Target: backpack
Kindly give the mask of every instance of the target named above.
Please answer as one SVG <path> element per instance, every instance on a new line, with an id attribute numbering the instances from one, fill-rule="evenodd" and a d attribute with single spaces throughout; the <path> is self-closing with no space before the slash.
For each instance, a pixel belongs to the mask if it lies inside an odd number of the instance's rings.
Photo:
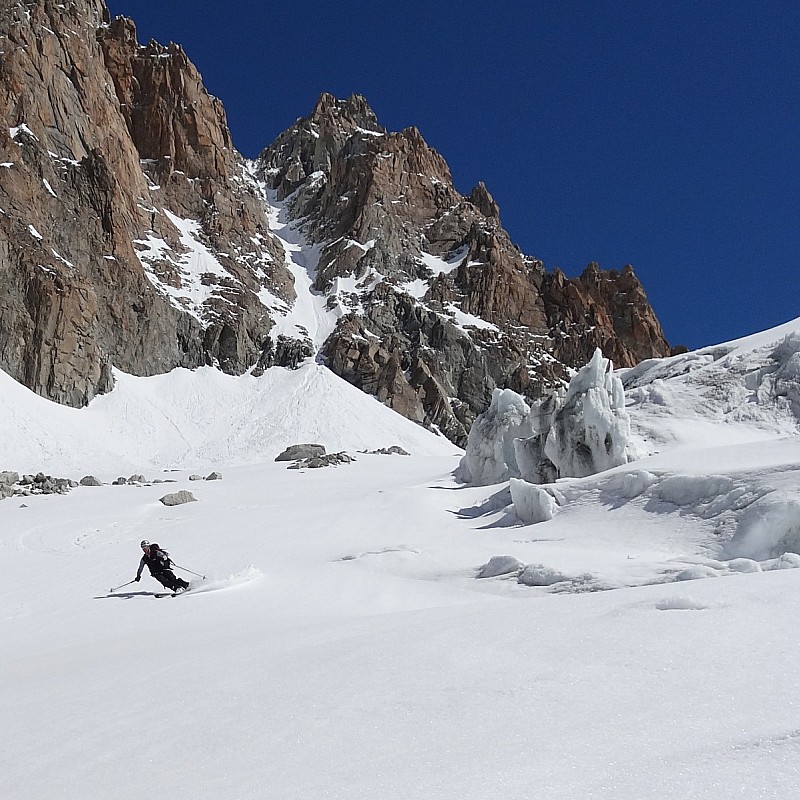
<path id="1" fill-rule="evenodd" d="M 152 542 L 150 546 L 151 554 L 151 559 L 157 562 L 162 569 L 169 569 L 171 562 L 168 552 L 160 548 L 158 544 Z"/>

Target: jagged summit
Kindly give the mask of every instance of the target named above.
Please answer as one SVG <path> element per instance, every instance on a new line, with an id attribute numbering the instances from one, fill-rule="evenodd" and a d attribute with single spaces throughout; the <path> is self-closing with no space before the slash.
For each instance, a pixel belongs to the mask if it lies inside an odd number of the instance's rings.
<path id="1" fill-rule="evenodd" d="M 334 120 L 348 123 L 352 126 L 384 134 L 386 130 L 378 124 L 377 117 L 364 96 L 354 93 L 344 100 L 340 100 L 330 93 L 322 92 L 309 118 L 312 123 L 321 124 L 326 120 Z"/>
<path id="2" fill-rule="evenodd" d="M 331 168 L 332 160 L 352 134 L 362 132 L 367 135 L 383 136 L 387 131 L 378 124 L 376 116 L 363 96 L 354 94 L 342 101 L 327 93 L 323 93 L 317 101 L 310 115 L 298 119 L 294 125 L 278 137 L 273 144 L 263 150 L 258 158 L 259 170 L 271 187 L 278 190 L 280 200 L 295 190 L 308 177 L 320 171 L 326 172 Z"/>
<path id="3" fill-rule="evenodd" d="M 520 252 L 500 223 L 500 209 L 482 182 L 466 198 L 456 190 L 445 159 L 427 144 L 417 127 L 389 133 L 375 122 L 370 130 L 354 123 L 350 109 L 355 99 L 341 101 L 324 94 L 310 116 L 301 119 L 260 154 L 255 168 L 309 244 L 314 246 L 313 289 L 330 297 L 342 315 L 322 351 L 333 370 L 414 419 L 437 427 L 458 442 L 463 442 L 474 415 L 488 403 L 493 387 L 505 386 L 534 394 L 566 378 L 567 368 L 584 363 L 598 345 L 621 366 L 670 352 L 634 272 L 603 273 L 591 265 L 578 280 L 545 271 L 543 263 Z M 358 108 L 368 108 L 363 98 L 358 98 Z"/>
<path id="4" fill-rule="evenodd" d="M 498 205 L 483 182 L 484 181 L 480 181 L 471 192 L 468 198 L 473 205 L 475 205 L 484 217 L 490 220 L 496 220 L 499 225 L 500 221 L 500 213 Z"/>
<path id="5" fill-rule="evenodd" d="M 543 263 L 521 252 L 501 226 L 498 206 L 482 182 L 466 197 L 456 191 L 447 163 L 414 126 L 394 133 L 381 126 L 365 97 L 322 94 L 307 117 L 300 118 L 250 163 L 234 149 L 222 102 L 208 94 L 199 74 L 180 45 L 139 44 L 132 20 L 111 17 L 101 0 L 59 4 L 43 0 L 24 4 L 5 3 L 0 32 L 8 44 L 0 55 L 0 280 L 0 369 L 47 398 L 78 406 L 113 386 L 111 366 L 141 376 L 209 364 L 234 374 L 296 364 L 311 356 L 406 416 L 463 444 L 474 416 L 486 407 L 495 387 L 534 395 L 560 381 L 598 347 L 620 367 L 670 351 L 633 270 L 605 273 L 592 267 L 576 280 L 545 270 Z"/>

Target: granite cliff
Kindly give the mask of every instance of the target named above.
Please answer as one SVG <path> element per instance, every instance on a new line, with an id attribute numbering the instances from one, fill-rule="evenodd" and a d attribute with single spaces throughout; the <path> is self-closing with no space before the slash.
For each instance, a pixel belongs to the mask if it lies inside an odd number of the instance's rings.
<path id="1" fill-rule="evenodd" d="M 464 197 L 455 190 L 447 164 L 414 127 L 397 133 L 384 130 L 362 96 L 339 100 L 324 93 L 312 113 L 282 135 L 258 157 L 255 171 L 316 251 L 314 289 L 330 298 L 341 313 L 335 328 L 323 344 L 322 353 L 335 372 L 412 419 L 435 427 L 456 442 L 463 443 L 474 416 L 487 407 L 494 387 L 510 388 L 533 397 L 567 379 L 568 368 L 583 365 L 598 347 L 619 366 L 630 366 L 646 358 L 668 355 L 670 351 L 658 321 L 631 266 L 619 272 L 604 272 L 591 263 L 580 277 L 571 280 L 559 271 L 548 273 L 541 262 L 522 253 L 502 227 L 498 205 L 482 182 Z"/>
<path id="2" fill-rule="evenodd" d="M 605 273 L 593 264 L 573 280 L 521 252 L 501 225 L 498 206 L 482 182 L 465 196 L 456 191 L 447 163 L 414 127 L 395 133 L 382 128 L 363 96 L 341 100 L 323 93 L 309 117 L 301 118 L 250 163 L 235 150 L 221 102 L 208 94 L 195 67 L 178 44 L 139 43 L 132 20 L 110 17 L 103 0 L 0 2 L 0 367 L 29 388 L 57 402 L 80 406 L 113 386 L 113 369 L 144 375 L 209 364 L 234 374 L 295 365 L 308 356 L 323 359 L 334 372 L 407 416 L 463 444 L 472 421 L 488 404 L 494 387 L 511 388 L 532 398 L 566 379 L 569 369 L 586 362 L 597 346 L 620 367 L 671 352 L 633 269 Z"/>

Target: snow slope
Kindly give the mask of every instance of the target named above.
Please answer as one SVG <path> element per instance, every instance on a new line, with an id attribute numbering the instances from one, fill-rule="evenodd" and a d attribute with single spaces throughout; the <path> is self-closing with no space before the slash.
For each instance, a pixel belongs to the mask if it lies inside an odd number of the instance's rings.
<path id="1" fill-rule="evenodd" d="M 288 446 L 300 442 L 317 442 L 325 445 L 329 451 L 371 449 L 397 444 L 414 453 L 426 455 L 456 453 L 457 447 L 401 417 L 321 366 L 310 361 L 297 370 L 270 369 L 260 378 L 227 375 L 210 367 L 193 371 L 178 369 L 166 375 L 141 378 L 115 371 L 116 388 L 109 394 L 96 397 L 86 409 L 71 409 L 42 399 L 0 372 L 0 416 L 7 422 L 0 433 L 0 452 L 7 466 L 18 471 L 80 472 L 79 477 L 94 470 L 110 477 L 134 471 L 187 467 L 203 470 L 238 463 L 270 460 Z"/>
<path id="2" fill-rule="evenodd" d="M 0 376 L 0 469 L 40 470 L 75 478 L 95 469 L 105 479 L 134 470 L 175 484 L 79 487 L 64 496 L 16 497 L 0 502 L 0 792 L 2 798 L 230 798 L 477 800 L 488 796 L 716 800 L 793 797 L 800 783 L 800 643 L 793 623 L 800 600 L 800 560 L 781 553 L 800 550 L 800 444 L 791 399 L 793 347 L 776 345 L 789 330 L 636 367 L 623 375 L 639 460 L 595 476 L 556 483 L 561 509 L 551 521 L 524 526 L 514 515 L 507 484 L 467 488 L 451 478 L 460 455 L 452 445 L 403 420 L 312 363 L 297 372 L 270 370 L 261 378 L 229 378 L 209 369 L 144 379 L 120 375 L 114 392 L 79 411 L 56 407 Z M 153 579 L 109 591 L 133 578 L 143 537 L 167 546 L 180 565 L 209 576 L 193 594 L 153 601 Z M 319 470 L 290 470 L 272 459 L 285 446 L 306 439 L 355 454 L 356 462 Z M 479 580 L 478 570 L 495 555 L 511 555 L 536 585 L 520 584 L 517 572 Z M 157 498 L 177 488 L 193 490 L 198 502 L 167 508 Z M 223 481 L 188 482 L 188 474 L 201 468 L 222 468 Z M 393 444 L 403 445 L 411 457 L 358 453 Z"/>

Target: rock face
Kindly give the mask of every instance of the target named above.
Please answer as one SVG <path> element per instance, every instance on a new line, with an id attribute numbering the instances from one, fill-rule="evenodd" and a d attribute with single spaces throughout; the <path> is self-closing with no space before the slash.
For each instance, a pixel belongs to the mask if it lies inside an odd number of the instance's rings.
<path id="1" fill-rule="evenodd" d="M 501 226 L 499 208 L 482 182 L 465 198 L 454 189 L 448 166 L 413 127 L 395 134 L 384 130 L 362 96 L 339 100 L 324 94 L 309 117 L 301 119 L 258 157 L 257 172 L 290 218 L 298 221 L 309 245 L 318 247 L 315 288 L 328 296 L 340 319 L 321 350 L 332 370 L 404 415 L 441 432 L 463 447 L 474 417 L 488 406 L 494 388 L 509 388 L 533 398 L 566 381 L 568 370 L 586 362 L 598 346 L 620 366 L 630 366 L 643 359 L 671 352 L 659 324 L 631 267 L 607 274 L 592 263 L 578 279 L 546 272 L 542 263 L 521 253 Z"/>
<path id="2" fill-rule="evenodd" d="M 0 0 L 0 368 L 41 395 L 77 407 L 113 387 L 113 367 L 142 376 L 211 364 L 233 374 L 294 366 L 311 357 L 322 358 L 333 371 L 404 415 L 464 445 L 473 419 L 488 406 L 493 390 L 509 388 L 532 399 L 560 383 L 598 347 L 619 366 L 670 353 L 661 328 L 631 267 L 609 274 L 592 265 L 573 280 L 522 253 L 502 227 L 499 208 L 483 182 L 466 197 L 455 190 L 447 164 L 414 127 L 396 133 L 382 128 L 363 96 L 338 99 L 323 93 L 309 117 L 300 119 L 250 164 L 234 150 L 222 104 L 206 92 L 199 74 L 179 45 L 138 44 L 134 22 L 121 16 L 112 21 L 103 0 Z M 296 300 L 301 272 L 311 277 L 318 307 L 312 321 Z"/>
<path id="3" fill-rule="evenodd" d="M 543 298 L 547 312 L 555 357 L 573 367 L 587 360 L 595 348 L 600 348 L 605 356 L 621 367 L 628 367 L 648 358 L 658 358 L 670 354 L 662 329 L 631 266 L 625 266 L 621 273 L 614 270 L 603 272 L 596 263 L 591 263 L 578 278 L 570 280 L 559 270 L 546 276 L 543 286 Z"/>
<path id="4" fill-rule="evenodd" d="M 178 46 L 138 45 L 132 21 L 119 18 L 112 23 L 102 0 L 85 0 L 63 4 L 45 0 L 23 3 L 0 0 L 0 117 L 0 367 L 33 390 L 53 400 L 78 407 L 112 386 L 111 365 L 140 376 L 211 363 L 231 372 L 242 372 L 259 358 L 271 321 L 258 295 L 266 285 L 275 296 L 291 302 L 293 291 L 281 248 L 270 234 L 265 211 L 241 158 L 234 152 L 221 104 L 207 94 L 194 67 Z"/>

